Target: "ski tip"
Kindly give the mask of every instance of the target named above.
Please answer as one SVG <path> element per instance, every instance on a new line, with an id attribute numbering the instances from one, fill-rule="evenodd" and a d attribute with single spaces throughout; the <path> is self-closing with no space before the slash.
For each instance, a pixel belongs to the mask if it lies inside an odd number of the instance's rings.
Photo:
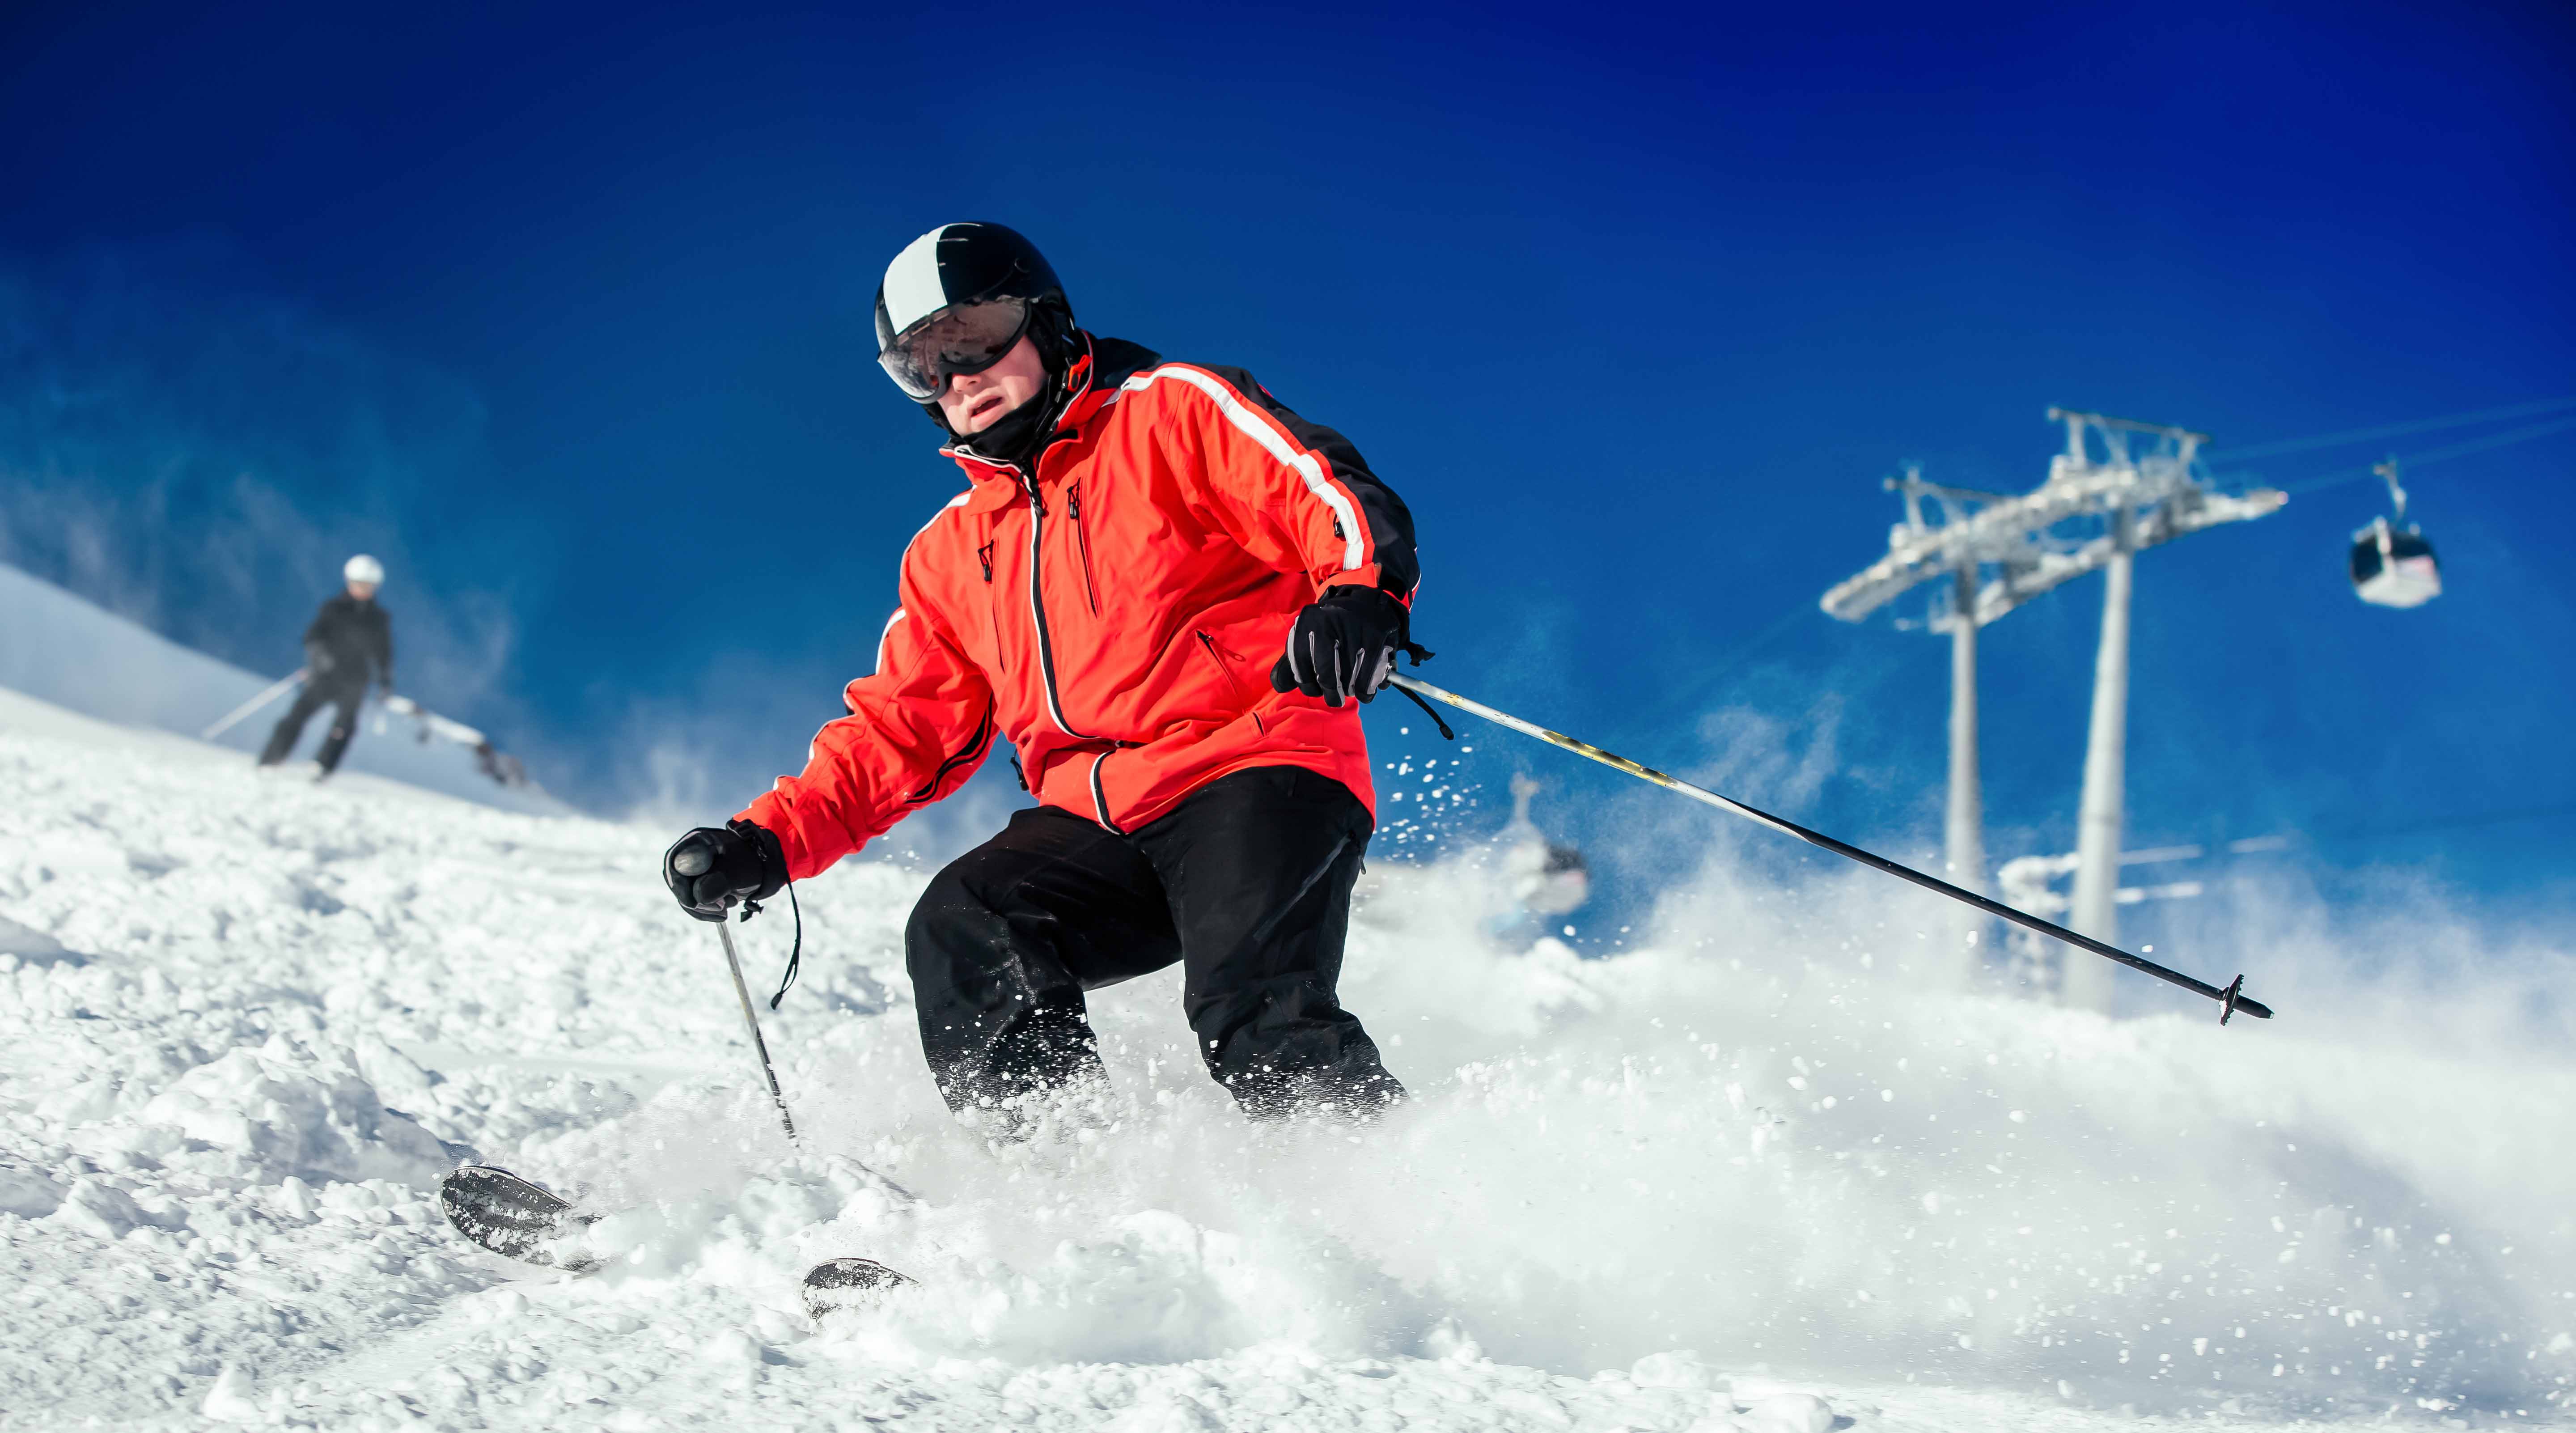
<path id="1" fill-rule="evenodd" d="M 870 1306 L 891 1290 L 917 1281 L 874 1260 L 851 1257 L 828 1260 L 809 1269 L 803 1280 L 803 1300 L 808 1316 L 819 1320 L 832 1313 Z"/>
<path id="2" fill-rule="evenodd" d="M 525 1263 L 583 1273 L 600 1267 L 599 1261 L 576 1254 L 566 1255 L 555 1250 L 554 1242 L 595 1222 L 595 1218 L 542 1187 L 497 1167 L 468 1165 L 451 1170 L 441 1181 L 440 1200 L 442 1211 L 461 1235 L 486 1251 Z"/>
<path id="3" fill-rule="evenodd" d="M 461 1208 L 472 1211 L 498 1203 L 552 1215 L 571 1210 L 572 1204 L 540 1186 L 496 1166 L 469 1164 L 451 1169 L 441 1180 L 441 1198 L 451 1211 Z"/>

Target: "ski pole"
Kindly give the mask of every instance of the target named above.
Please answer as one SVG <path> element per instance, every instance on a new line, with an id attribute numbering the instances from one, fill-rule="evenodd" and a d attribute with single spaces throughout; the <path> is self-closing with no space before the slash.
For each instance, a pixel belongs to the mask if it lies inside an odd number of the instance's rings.
<path id="1" fill-rule="evenodd" d="M 307 674 L 305 669 L 299 668 L 296 672 L 264 689 L 202 732 L 201 740 L 211 741 L 254 712 L 265 706 L 290 687 L 303 680 Z"/>
<path id="2" fill-rule="evenodd" d="M 1962 902 L 1987 913 L 2122 964 L 2221 1003 L 2223 1026 L 2239 1011 L 2265 1020 L 2273 1017 L 2271 1008 L 2242 994 L 2242 973 L 2223 989 L 1841 841 L 1683 781 L 1652 768 L 1411 677 L 1395 675 L 1392 684 L 1601 763 L 1684 796 L 1753 821 L 1826 850 Z"/>
<path id="3" fill-rule="evenodd" d="M 767 1085 L 791 1145 L 801 1150 L 802 1145 L 780 1088 L 758 1024 L 729 925 L 719 920 L 719 933 L 750 1039 L 759 1058 Z"/>
<path id="4" fill-rule="evenodd" d="M 719 922 L 719 932 L 747 1029 L 761 1064 L 766 1083 L 792 1147 L 802 1154 L 806 1147 L 795 1126 L 779 1085 L 757 1021 L 754 1004 L 743 975 L 736 947 L 729 926 Z M 920 1203 L 918 1195 L 869 1166 L 850 1159 L 850 1164 L 874 1179 L 895 1197 L 909 1203 Z M 742 918 L 747 919 L 758 907 L 747 907 Z"/>

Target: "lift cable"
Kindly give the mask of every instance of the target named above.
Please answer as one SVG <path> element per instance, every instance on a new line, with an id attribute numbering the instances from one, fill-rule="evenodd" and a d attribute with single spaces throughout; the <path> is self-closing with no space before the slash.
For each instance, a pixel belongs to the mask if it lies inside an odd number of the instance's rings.
<path id="1" fill-rule="evenodd" d="M 2574 396 L 2245 447 L 2229 456 L 2239 458 L 2315 450 L 2406 434 L 2546 413 L 2561 414 L 2539 423 L 2407 456 L 2408 468 L 2437 463 L 2576 429 L 2576 400 Z M 1739 643 L 1719 661 L 1701 666 L 1695 679 L 1672 691 L 1653 710 L 1657 718 L 1710 698 L 1742 678 L 1749 660 L 1795 629 L 1815 611 L 1811 603 L 1798 602 L 1756 635 Z M 2293 494 L 2376 479 L 2373 470 L 2363 469 L 2285 485 L 2281 490 Z"/>
<path id="2" fill-rule="evenodd" d="M 2405 460 L 2408 470 L 2541 438 L 2576 429 L 2576 415 L 2568 415 L 2520 428 L 2427 451 L 2407 454 Z M 2294 495 L 2353 483 L 2373 481 L 2379 476 L 2375 469 L 2365 468 L 2279 485 L 2282 492 Z"/>
<path id="3" fill-rule="evenodd" d="M 2239 461 L 2350 445 L 2410 434 L 2534 416 L 2576 408 L 2576 395 L 2515 405 L 2333 433 L 2225 449 L 2223 456 L 2230 465 Z"/>

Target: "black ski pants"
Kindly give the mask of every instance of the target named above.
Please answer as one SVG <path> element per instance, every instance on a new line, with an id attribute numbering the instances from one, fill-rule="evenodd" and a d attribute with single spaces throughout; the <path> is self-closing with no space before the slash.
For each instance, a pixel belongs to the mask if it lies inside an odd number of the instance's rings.
<path id="1" fill-rule="evenodd" d="M 1241 771 L 1213 781 L 1150 824 L 1123 836 L 1062 808 L 1018 810 L 1004 832 L 947 866 L 932 880 L 908 922 L 906 949 L 926 1058 L 951 1109 L 992 1104 L 1100 1072 L 1083 993 L 1183 962 L 1183 1008 L 1209 1073 L 1258 1119 L 1324 1104 L 1365 1113 L 1402 1096 L 1372 1040 L 1336 999 L 1351 893 L 1373 824 L 1363 805 L 1339 782 L 1301 769 L 1278 767 Z"/>
<path id="2" fill-rule="evenodd" d="M 276 724 L 258 762 L 262 765 L 274 765 L 287 759 L 311 717 L 325 705 L 336 707 L 333 721 L 316 757 L 324 772 L 335 771 L 356 731 L 360 710 L 367 688 L 363 677 L 355 683 L 306 682 L 292 706 Z"/>

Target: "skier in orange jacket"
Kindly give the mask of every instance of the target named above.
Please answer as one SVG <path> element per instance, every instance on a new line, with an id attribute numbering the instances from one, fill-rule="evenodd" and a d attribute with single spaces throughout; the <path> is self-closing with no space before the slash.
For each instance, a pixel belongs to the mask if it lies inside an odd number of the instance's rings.
<path id="1" fill-rule="evenodd" d="M 665 857 L 665 880 L 689 913 L 707 921 L 818 872 L 968 780 L 1000 736 L 1011 743 L 1037 805 L 934 877 L 907 926 L 906 955 L 928 1064 L 951 1108 L 1026 1109 L 1024 1098 L 1100 1072 L 1083 992 L 1182 962 L 1185 1012 L 1209 1071 L 1256 1118 L 1318 1105 L 1365 1115 L 1403 1094 L 1369 1036 L 1336 997 L 1351 889 L 1374 824 L 1374 798 L 1358 707 L 1383 688 L 1404 650 L 1418 571 L 1408 510 L 1341 435 L 1299 417 L 1240 369 L 1186 364 L 1078 329 L 1056 274 L 1028 240 L 997 224 L 955 223 L 929 232 L 896 255 L 876 301 L 881 365 L 943 430 L 968 483 L 908 546 L 873 674 L 847 684 L 847 715 L 821 728 L 803 774 L 781 779 L 725 827 L 687 832 Z"/>

